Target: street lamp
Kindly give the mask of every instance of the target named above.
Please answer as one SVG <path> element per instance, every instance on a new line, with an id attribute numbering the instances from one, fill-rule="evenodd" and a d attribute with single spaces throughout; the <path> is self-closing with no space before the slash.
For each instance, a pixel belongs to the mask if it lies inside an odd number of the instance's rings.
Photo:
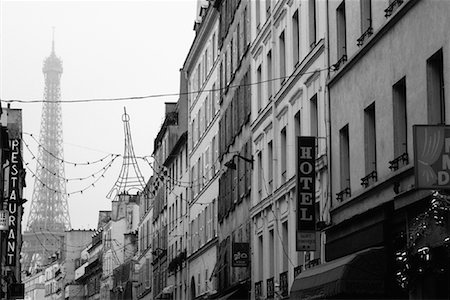
<path id="1" fill-rule="evenodd" d="M 251 159 L 242 156 L 238 154 L 236 154 L 231 158 L 232 159 L 224 164 L 227 168 L 235 170 L 237 169 L 236 163 L 234 162 L 234 158 L 236 157 L 241 159 L 251 164 L 253 168 L 253 158 L 249 158 Z"/>

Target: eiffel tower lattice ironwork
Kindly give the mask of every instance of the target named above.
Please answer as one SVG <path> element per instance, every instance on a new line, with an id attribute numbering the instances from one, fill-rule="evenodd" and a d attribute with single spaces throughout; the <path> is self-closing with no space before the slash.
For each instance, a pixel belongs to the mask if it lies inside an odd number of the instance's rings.
<path id="1" fill-rule="evenodd" d="M 123 162 L 122 167 L 117 180 L 107 196 L 109 199 L 113 197 L 117 196 L 121 194 L 132 194 L 143 191 L 145 187 L 145 181 L 138 164 L 136 158 L 133 146 L 131 134 L 130 123 L 129 125 L 130 117 L 126 112 L 126 108 L 124 106 L 124 113 L 122 117 L 122 120 L 124 124 L 124 149 Z"/>
<path id="2" fill-rule="evenodd" d="M 44 265 L 48 257 L 54 255 L 60 248 L 65 231 L 71 229 L 67 197 L 64 163 L 62 119 L 60 85 L 60 79 L 63 71 L 61 59 L 56 56 L 53 38 L 52 45 L 52 51 L 49 57 L 44 61 L 43 70 L 45 81 L 44 101 L 42 110 L 41 123 L 35 178 L 29 217 L 27 223 L 22 251 L 23 269 L 31 271 Z"/>

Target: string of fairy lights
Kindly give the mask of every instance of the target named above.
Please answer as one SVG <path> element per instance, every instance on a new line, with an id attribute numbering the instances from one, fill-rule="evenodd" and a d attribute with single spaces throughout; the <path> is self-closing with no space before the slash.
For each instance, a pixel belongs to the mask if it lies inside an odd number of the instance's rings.
<path id="1" fill-rule="evenodd" d="M 429 272 L 441 274 L 449 271 L 447 265 L 441 260 L 450 261 L 450 237 L 445 229 L 446 220 L 450 211 L 450 196 L 443 194 L 436 190 L 432 195 L 429 208 L 412 219 L 407 232 L 402 232 L 400 236 L 406 242 L 404 247 L 395 253 L 395 258 L 397 270 L 396 273 L 396 279 L 400 286 L 405 289 L 415 285 L 415 280 L 422 274 Z M 427 238 L 431 238 L 431 235 L 435 237 L 437 245 L 442 245 L 441 250 L 442 260 L 438 259 L 431 260 L 432 256 L 436 254 L 436 247 L 432 248 L 430 244 L 422 242 Z"/>

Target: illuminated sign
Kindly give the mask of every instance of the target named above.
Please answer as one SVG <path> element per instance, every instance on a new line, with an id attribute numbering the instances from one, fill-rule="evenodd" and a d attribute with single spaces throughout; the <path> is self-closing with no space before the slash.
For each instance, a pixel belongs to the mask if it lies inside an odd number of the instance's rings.
<path id="1" fill-rule="evenodd" d="M 297 171 L 297 221 L 296 244 L 296 251 L 312 251 L 316 250 L 316 227 L 315 204 L 315 166 L 316 146 L 315 137 L 297 137 L 298 154 Z"/>
<path id="2" fill-rule="evenodd" d="M 232 266 L 235 267 L 247 267 L 249 264 L 249 243 L 232 243 Z"/>
<path id="3" fill-rule="evenodd" d="M 11 147 L 11 154 L 9 170 L 9 177 L 8 206 L 9 218 L 8 222 L 9 228 L 7 232 L 6 259 L 6 266 L 15 266 L 16 262 L 16 258 L 18 245 L 18 240 L 17 236 L 18 232 L 18 225 L 17 223 L 19 219 L 18 213 L 20 202 L 19 186 L 19 182 L 20 178 L 19 173 L 20 163 L 19 165 L 20 156 L 20 139 L 10 139 Z"/>
<path id="4" fill-rule="evenodd" d="M 414 143 L 414 156 L 415 178 L 415 187 L 421 189 L 450 189 L 450 126 L 438 125 L 413 125 Z"/>
<path id="5" fill-rule="evenodd" d="M 1 231 L 5 231 L 8 230 L 8 217 L 9 215 L 8 210 L 0 210 L 0 229 Z"/>

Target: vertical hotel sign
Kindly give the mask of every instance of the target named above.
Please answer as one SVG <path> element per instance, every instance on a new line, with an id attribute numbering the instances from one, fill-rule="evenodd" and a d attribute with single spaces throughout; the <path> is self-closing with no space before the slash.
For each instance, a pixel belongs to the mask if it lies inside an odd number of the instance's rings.
<path id="1" fill-rule="evenodd" d="M 19 184 L 20 178 L 19 174 L 20 166 L 19 162 L 20 158 L 20 139 L 10 139 L 11 146 L 11 152 L 9 174 L 8 206 L 9 218 L 8 223 L 9 227 L 7 233 L 7 240 L 6 263 L 7 266 L 15 266 L 18 246 L 18 236 L 19 206 L 21 205 L 19 189 Z"/>
<path id="2" fill-rule="evenodd" d="M 413 125 L 414 143 L 414 156 L 415 178 L 415 187 L 421 189 L 450 189 L 450 126 L 440 125 Z"/>
<path id="3" fill-rule="evenodd" d="M 296 251 L 312 251 L 316 250 L 316 227 L 315 204 L 315 176 L 316 142 L 315 137 L 297 137 L 298 160 L 297 163 L 297 219 L 296 242 Z"/>

